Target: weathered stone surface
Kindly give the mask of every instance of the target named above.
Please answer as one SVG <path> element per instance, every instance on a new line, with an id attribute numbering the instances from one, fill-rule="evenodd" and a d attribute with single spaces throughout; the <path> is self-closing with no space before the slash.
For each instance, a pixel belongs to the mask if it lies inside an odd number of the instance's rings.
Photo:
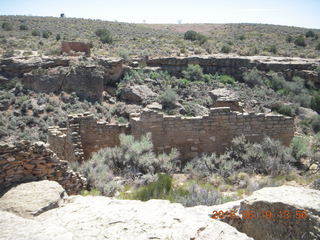
<path id="1" fill-rule="evenodd" d="M 47 70 L 45 69 L 41 69 L 25 74 L 22 80 L 23 85 L 27 88 L 39 92 L 44 92 L 48 93 L 53 92 L 58 93 L 62 91 L 69 92 L 76 92 L 81 99 L 85 99 L 89 101 L 102 101 L 102 93 L 104 89 L 104 79 L 102 70 L 95 66 L 90 66 L 78 65 L 72 68 L 68 67 L 60 67 Z"/>
<path id="2" fill-rule="evenodd" d="M 156 110 L 162 110 L 162 105 L 161 104 L 157 102 L 155 102 L 148 104 L 146 107 L 146 108 Z"/>
<path id="3" fill-rule="evenodd" d="M 144 85 L 135 85 L 133 86 L 128 86 L 121 89 L 120 96 L 121 100 L 127 101 L 131 103 L 141 103 L 145 100 L 149 98 L 155 97 L 158 95 L 152 91 L 148 86 Z"/>
<path id="4" fill-rule="evenodd" d="M 81 58 L 53 57 L 26 57 L 24 58 L 16 58 L 0 59 L 0 72 L 5 77 L 17 77 L 22 78 L 23 85 L 27 88 L 39 92 L 44 92 L 48 93 L 53 92 L 58 93 L 62 91 L 71 92 L 76 92 L 79 96 L 81 98 L 91 101 L 102 101 L 102 94 L 106 84 L 114 84 L 120 79 L 124 71 L 122 59 L 92 58 Z"/>
<path id="5" fill-rule="evenodd" d="M 0 211 L 0 240 L 24 240 L 28 239 L 29 240 L 73 240 L 73 234 L 69 232 L 63 227 L 59 226 L 55 223 L 53 223 L 49 226 L 44 223 L 31 219 L 26 219 L 16 215 L 9 212 Z"/>
<path id="6" fill-rule="evenodd" d="M 15 77 L 21 77 L 23 73 L 26 73 L 39 68 L 51 68 L 59 66 L 63 66 L 64 67 L 69 66 L 69 60 L 68 58 L 60 57 L 34 57 L 26 58 L 28 57 L 24 57 L 22 58 L 14 58 L 0 59 L 0 72 L 6 76 Z"/>
<path id="7" fill-rule="evenodd" d="M 44 212 L 57 207 L 62 203 L 64 199 L 67 195 L 64 189 L 57 182 L 45 180 L 36 182 L 24 183 L 12 188 L 7 192 L 0 198 L 0 209 L 4 211 L 15 213 L 17 215 L 28 218 L 36 216 Z"/>
<path id="8" fill-rule="evenodd" d="M 257 240 L 286 239 L 300 239 L 313 240 L 320 239 L 320 191 L 298 187 L 284 186 L 279 187 L 268 187 L 255 192 L 250 196 L 241 202 L 240 212 L 247 211 L 251 211 L 255 214 L 255 219 L 242 219 L 241 223 L 236 226 L 241 232 L 243 232 Z M 297 217 L 303 210 L 307 212 L 309 217 L 305 219 L 298 219 Z M 262 211 L 266 212 L 268 210 L 272 213 L 273 219 L 261 216 Z"/>
<path id="9" fill-rule="evenodd" d="M 242 105 L 244 104 L 239 103 L 239 98 L 237 94 L 233 91 L 229 89 L 223 88 L 218 88 L 211 91 L 209 91 L 209 95 L 213 101 L 213 107 L 231 107 L 229 108 L 233 111 L 236 111 L 243 112 L 243 108 Z"/>
<path id="10" fill-rule="evenodd" d="M 238 232 L 233 228 L 226 224 L 209 218 L 208 213 L 204 212 L 199 213 L 188 209 L 179 204 L 172 204 L 167 201 L 161 200 L 151 200 L 146 202 L 126 200 L 114 200 L 104 197 L 87 197 L 75 196 L 69 198 L 68 203 L 63 207 L 46 212 L 35 218 L 40 222 L 49 226 L 56 223 L 64 227 L 73 234 L 74 239 L 204 239 L 226 239 L 230 240 L 235 239 L 252 239 L 243 234 Z"/>
<path id="11" fill-rule="evenodd" d="M 299 107 L 298 110 L 298 117 L 303 120 L 307 119 L 311 119 L 319 114 L 315 111 L 309 108 Z"/>

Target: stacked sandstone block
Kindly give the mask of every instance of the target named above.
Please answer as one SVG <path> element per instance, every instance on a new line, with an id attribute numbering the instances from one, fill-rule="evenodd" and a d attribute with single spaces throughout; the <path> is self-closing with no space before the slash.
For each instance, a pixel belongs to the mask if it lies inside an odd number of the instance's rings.
<path id="1" fill-rule="evenodd" d="M 83 189 L 85 189 L 87 184 L 85 179 L 79 174 L 69 169 L 67 161 L 60 160 L 53 151 L 49 150 L 45 144 L 41 142 L 33 143 L 26 141 L 21 142 L 17 142 L 13 144 L 0 144 L 0 190 L 3 190 L 15 184 L 32 181 L 42 180 L 46 179 L 59 182 L 64 187 L 68 194 L 77 194 Z"/>

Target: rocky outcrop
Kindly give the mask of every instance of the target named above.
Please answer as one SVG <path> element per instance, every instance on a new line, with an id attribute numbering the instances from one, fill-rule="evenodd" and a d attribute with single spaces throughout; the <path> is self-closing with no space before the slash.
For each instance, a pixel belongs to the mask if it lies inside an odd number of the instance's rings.
<path id="1" fill-rule="evenodd" d="M 70 92 L 75 92 L 81 98 L 90 101 L 102 101 L 103 93 L 107 85 L 115 85 L 122 76 L 124 71 L 123 63 L 122 59 L 93 58 L 86 58 L 48 57 L 32 57 L 28 58 L 14 58 L 0 59 L 0 71 L 3 79 L 16 77 L 20 77 L 25 88 L 33 90 L 37 92 L 54 93 L 60 93 L 61 91 Z"/>
<path id="2" fill-rule="evenodd" d="M 38 92 L 42 92 L 51 93 L 49 92 L 59 93 L 63 91 L 71 93 L 72 92 L 76 92 L 80 99 L 85 99 L 89 101 L 101 101 L 104 88 L 104 78 L 103 76 L 104 72 L 99 68 L 93 65 L 89 65 L 85 66 L 81 64 L 71 67 L 60 67 L 47 70 L 42 69 L 38 69 L 24 75 L 22 79 L 22 83 L 25 88 L 31 89 Z"/>
<path id="3" fill-rule="evenodd" d="M 298 187 L 284 186 L 280 187 L 268 187 L 255 192 L 249 197 L 245 199 L 241 202 L 239 211 L 243 217 L 229 221 L 231 225 L 235 226 L 239 231 L 243 232 L 257 240 L 289 239 L 314 240 L 320 239 L 320 191 Z"/>
<path id="4" fill-rule="evenodd" d="M 124 101 L 126 101 L 130 103 L 141 103 L 146 100 L 152 98 L 154 98 L 158 95 L 152 91 L 148 86 L 144 85 L 134 85 L 132 86 L 128 86 L 121 88 L 120 95 L 120 99 Z"/>
<path id="5" fill-rule="evenodd" d="M 29 218 L 39 215 L 44 212 L 54 208 L 59 207 L 67 195 L 64 189 L 57 182 L 53 181 L 44 180 L 44 181 L 24 183 L 12 188 L 7 192 L 0 198 L 0 210 L 4 211 L 11 212 L 22 217 Z"/>
<path id="6" fill-rule="evenodd" d="M 255 56 L 244 56 L 228 55 L 218 54 L 220 55 L 204 56 L 182 57 L 160 58 L 148 59 L 146 62 L 147 66 L 154 67 L 159 67 L 162 69 L 179 76 L 183 70 L 187 68 L 188 64 L 199 64 L 203 69 L 204 73 L 215 74 L 213 73 L 226 74 L 232 76 L 237 79 L 241 79 L 243 74 L 243 73 L 253 68 L 257 68 L 258 70 L 268 72 L 268 71 L 281 72 L 289 80 L 291 80 L 293 76 L 303 77 L 304 79 L 312 81 L 316 84 L 320 85 L 320 76 L 314 69 L 320 65 L 320 59 L 307 59 L 299 58 L 279 57 Z"/>
<path id="7" fill-rule="evenodd" d="M 14 185 L 23 182 L 27 182 L 47 179 L 50 180 L 59 182 L 66 190 L 68 194 L 75 194 L 86 188 L 86 179 L 77 173 L 68 168 L 68 162 L 64 160 L 60 160 L 44 143 L 38 142 L 33 144 L 27 141 L 17 142 L 13 144 L 0 144 L 0 189 L 1 191 Z"/>
<path id="8" fill-rule="evenodd" d="M 105 197 L 91 197 L 73 196 L 65 200 L 64 204 L 60 207 L 46 211 L 28 220 L 7 212 L 0 212 L 0 228 L 1 232 L 0 239 L 63 239 L 110 239 L 190 239 L 209 240 L 213 239 L 238 240 L 251 239 L 244 234 L 239 232 L 234 228 L 227 224 L 216 220 L 210 219 L 207 211 L 202 212 L 184 207 L 180 204 L 173 204 L 168 201 L 162 200 L 151 200 L 146 202 L 127 200 L 116 200 Z M 18 196 L 14 203 L 18 206 L 24 205 L 24 209 L 37 209 L 31 201 L 22 202 L 25 200 Z M 56 190 L 51 188 L 47 188 L 47 183 L 42 190 L 49 195 L 55 194 Z M 29 189 L 28 195 L 35 194 L 39 194 L 39 191 L 32 189 L 33 183 L 28 183 Z M 47 199 L 43 194 L 37 196 L 41 199 Z"/>
<path id="9" fill-rule="evenodd" d="M 209 91 L 209 95 L 213 101 L 213 107 L 231 107 L 229 108 L 233 111 L 236 111 L 243 112 L 243 108 L 242 106 L 243 104 L 239 102 L 239 98 L 235 92 L 231 90 L 224 88 L 218 88 L 211 91 Z"/>
<path id="10" fill-rule="evenodd" d="M 26 58 L 12 58 L 0 59 L 0 71 L 4 76 L 11 77 L 22 77 L 24 73 L 27 73 L 33 70 L 40 68 L 46 69 L 61 66 L 65 67 L 70 65 L 69 64 L 70 60 L 68 58 L 62 57 L 33 57 L 29 58 L 25 57 Z"/>

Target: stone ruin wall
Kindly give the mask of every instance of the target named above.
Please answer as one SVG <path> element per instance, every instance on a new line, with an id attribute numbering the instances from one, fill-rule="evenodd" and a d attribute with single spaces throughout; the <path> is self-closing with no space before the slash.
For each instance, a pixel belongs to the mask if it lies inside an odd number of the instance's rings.
<path id="1" fill-rule="evenodd" d="M 135 137 L 139 137 L 149 132 L 151 133 L 155 152 L 168 152 L 173 148 L 177 148 L 184 158 L 189 159 L 194 157 L 202 153 L 210 153 L 214 152 L 221 153 L 231 144 L 231 140 L 236 136 L 243 135 L 247 137 L 250 141 L 261 141 L 266 135 L 281 141 L 284 145 L 289 145 L 294 133 L 294 123 L 293 118 L 287 117 L 280 115 L 270 115 L 250 113 L 243 113 L 232 111 L 227 107 L 220 108 L 212 108 L 209 115 L 200 117 L 165 116 L 162 114 L 152 111 L 145 111 L 138 115 L 131 115 L 129 125 L 111 124 L 104 122 L 99 122 L 90 115 L 77 115 L 70 118 L 69 126 L 76 122 L 78 123 L 78 129 L 74 129 L 69 134 L 76 136 L 76 140 L 70 144 L 66 141 L 67 135 L 59 140 L 56 133 L 59 132 L 59 128 L 50 129 L 48 139 L 51 149 L 60 149 L 58 154 L 63 159 L 73 160 L 74 158 L 68 158 L 67 151 L 62 151 L 68 146 L 78 146 L 76 152 L 82 154 L 82 159 L 86 160 L 95 152 L 104 147 L 113 147 L 119 145 L 119 136 L 121 133 L 130 134 Z"/>
<path id="2" fill-rule="evenodd" d="M 311 81 L 320 86 L 320 75 L 312 69 L 320 65 L 320 61 L 316 59 L 289 58 L 285 57 L 245 56 L 237 56 L 215 55 L 213 56 L 191 57 L 158 58 L 146 60 L 146 65 L 150 67 L 158 67 L 180 77 L 182 71 L 186 69 L 189 64 L 197 64 L 201 66 L 204 73 L 210 74 L 214 74 L 216 73 L 229 75 L 237 79 L 242 79 L 243 73 L 251 69 L 256 68 L 261 71 L 268 72 L 268 71 L 281 72 L 287 80 L 291 80 L 295 75 Z"/>
<path id="3" fill-rule="evenodd" d="M 33 143 L 26 141 L 21 142 L 17 142 L 13 144 L 0 144 L 0 194 L 7 189 L 19 183 L 33 181 L 43 180 L 45 179 L 59 182 L 69 194 L 78 194 L 81 190 L 86 189 L 87 186 L 86 179 L 79 174 L 73 171 L 68 168 L 68 161 L 62 160 L 51 150 L 49 150 L 45 144 L 41 142 Z"/>

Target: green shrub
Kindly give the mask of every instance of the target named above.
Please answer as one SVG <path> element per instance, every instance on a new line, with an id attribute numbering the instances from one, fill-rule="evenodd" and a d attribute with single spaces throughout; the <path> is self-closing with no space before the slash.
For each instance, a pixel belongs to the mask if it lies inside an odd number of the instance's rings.
<path id="1" fill-rule="evenodd" d="M 121 176 L 125 179 L 135 179 L 141 175 L 149 174 L 153 174 L 161 172 L 166 172 L 168 173 L 176 171 L 176 163 L 178 155 L 177 151 L 173 149 L 170 154 L 161 154 L 157 156 L 152 152 L 153 146 L 150 137 L 150 133 L 140 139 L 142 140 L 136 140 L 131 136 L 127 136 L 121 133 L 120 138 L 120 147 L 102 149 L 95 153 L 89 161 L 86 161 L 81 164 L 73 163 L 73 168 L 83 174 L 88 180 L 90 188 L 99 190 L 103 195 L 113 196 L 117 191 L 121 189 L 121 185 L 113 181 L 114 175 Z"/>
<path id="2" fill-rule="evenodd" d="M 198 33 L 192 30 L 188 30 L 190 31 L 185 32 L 184 37 L 185 40 L 196 41 L 197 39 L 197 37 Z"/>
<path id="3" fill-rule="evenodd" d="M 41 34 L 42 33 L 38 30 L 34 29 L 34 31 L 33 29 L 31 33 L 32 35 L 33 36 L 40 36 Z"/>
<path id="4" fill-rule="evenodd" d="M 21 24 L 19 28 L 21 30 L 25 31 L 29 29 L 27 25 L 23 24 Z"/>
<path id="5" fill-rule="evenodd" d="M 186 70 L 182 71 L 182 74 L 185 79 L 192 81 L 204 81 L 204 77 L 202 69 L 200 65 L 195 65 L 189 64 Z"/>
<path id="6" fill-rule="evenodd" d="M 110 44 L 113 42 L 113 39 L 111 34 L 105 34 L 107 35 L 103 35 L 100 37 L 100 41 L 105 44 L 105 43 Z"/>
<path id="7" fill-rule="evenodd" d="M 320 94 L 319 96 L 320 92 L 318 95 L 316 95 L 311 98 L 311 102 L 310 107 L 314 110 L 318 112 L 320 115 Z"/>
<path id="8" fill-rule="evenodd" d="M 159 100 L 161 104 L 162 104 L 165 109 L 169 109 L 174 108 L 178 100 L 178 96 L 175 91 L 171 88 L 167 88 L 159 97 Z"/>
<path id="9" fill-rule="evenodd" d="M 6 31 L 10 31 L 14 29 L 13 28 L 12 24 L 8 22 L 4 22 L 3 24 L 2 22 L 2 29 Z"/>
<path id="10" fill-rule="evenodd" d="M 306 45 L 305 40 L 303 35 L 301 35 L 297 37 L 294 42 L 296 46 L 298 46 L 305 47 Z"/>
<path id="11" fill-rule="evenodd" d="M 275 176 L 280 174 L 291 170 L 291 165 L 295 162 L 294 158 L 290 155 L 290 149 L 282 145 L 279 141 L 273 140 L 267 136 L 261 143 L 251 143 L 242 136 L 233 139 L 231 147 L 228 153 L 229 157 L 237 162 L 240 162 L 240 169 L 245 172 L 252 172 L 260 174 L 272 175 Z"/>
<path id="12" fill-rule="evenodd" d="M 314 38 L 315 37 L 315 33 L 313 31 L 309 30 L 308 33 L 307 31 L 305 35 L 308 39 L 309 37 Z"/>
<path id="13" fill-rule="evenodd" d="M 151 183 L 146 186 L 142 187 L 135 192 L 132 196 L 131 198 L 134 199 L 143 201 L 147 201 L 151 199 L 167 199 L 171 191 L 172 193 L 172 177 L 166 174 L 158 174 L 158 179 L 154 182 Z"/>
<path id="14" fill-rule="evenodd" d="M 314 117 L 311 122 L 311 126 L 314 132 L 316 133 L 320 132 L 320 115 L 318 115 Z"/>
<path id="15" fill-rule="evenodd" d="M 272 72 L 270 77 L 269 82 L 267 82 L 267 85 L 276 91 L 280 90 L 281 89 L 285 88 L 286 84 L 286 81 L 283 76 L 280 76 L 279 74 Z"/>
<path id="16" fill-rule="evenodd" d="M 229 45 L 225 45 L 221 48 L 221 52 L 224 53 L 230 53 L 231 51 L 231 47 Z"/>
<path id="17" fill-rule="evenodd" d="M 53 34 L 49 31 L 42 31 L 42 37 L 47 39 L 47 38 L 51 37 L 49 36 Z"/>
<path id="18" fill-rule="evenodd" d="M 220 176 L 227 177 L 234 173 L 236 169 L 238 169 L 240 164 L 232 159 L 227 159 L 225 155 L 218 156 L 214 153 L 210 155 L 204 155 L 200 157 L 195 158 L 188 163 L 187 164 L 184 169 L 184 171 L 189 172 L 196 176 L 201 178 L 210 176 L 213 174 L 219 174 Z"/>
<path id="19" fill-rule="evenodd" d="M 310 152 L 310 150 L 307 142 L 305 138 L 296 136 L 292 139 L 290 147 L 291 147 L 292 151 L 292 155 L 298 160 L 299 160 L 303 157 L 305 157 L 309 156 Z"/>
<path id="20" fill-rule="evenodd" d="M 278 51 L 276 46 L 274 45 L 272 45 L 267 48 L 266 49 L 267 51 L 273 53 L 274 54 L 278 53 L 276 52 Z"/>
<path id="21" fill-rule="evenodd" d="M 185 40 L 195 41 L 198 40 L 200 44 L 201 44 L 205 43 L 208 39 L 208 37 L 202 34 L 196 32 L 192 30 L 188 30 L 190 31 L 185 32 L 184 37 Z"/>
<path id="22" fill-rule="evenodd" d="M 57 34 L 56 37 L 56 41 L 59 41 L 61 38 L 60 34 Z"/>
<path id="23" fill-rule="evenodd" d="M 319 51 L 320 51 L 320 43 L 318 43 L 315 49 Z"/>
<path id="24" fill-rule="evenodd" d="M 264 80 L 259 71 L 255 68 L 252 69 L 252 70 L 243 74 L 243 79 L 246 84 L 250 87 L 260 86 L 263 85 Z"/>
<path id="25" fill-rule="evenodd" d="M 109 30 L 105 29 L 97 29 L 95 33 L 99 38 L 102 43 L 106 43 L 111 44 L 113 42 L 113 38 Z"/>
<path id="26" fill-rule="evenodd" d="M 245 40 L 246 39 L 245 35 L 240 35 L 239 40 Z"/>
<path id="27" fill-rule="evenodd" d="M 232 85 L 235 84 L 236 80 L 232 77 L 227 75 L 221 75 L 218 77 L 218 81 L 224 84 L 228 84 Z"/>
<path id="28" fill-rule="evenodd" d="M 295 110 L 289 105 L 281 105 L 275 109 L 274 110 L 279 113 L 283 115 L 290 116 L 292 117 L 295 116 Z"/>
<path id="29" fill-rule="evenodd" d="M 198 185 L 194 184 L 189 187 L 188 192 L 186 195 L 177 197 L 176 201 L 180 203 L 186 207 L 191 207 L 199 205 L 202 205 L 211 206 L 223 203 L 223 199 L 222 195 L 218 192 L 214 190 L 209 190 L 201 187 Z"/>
<path id="30" fill-rule="evenodd" d="M 293 38 L 291 35 L 288 35 L 286 38 L 286 42 L 290 43 L 293 42 L 294 39 Z"/>

